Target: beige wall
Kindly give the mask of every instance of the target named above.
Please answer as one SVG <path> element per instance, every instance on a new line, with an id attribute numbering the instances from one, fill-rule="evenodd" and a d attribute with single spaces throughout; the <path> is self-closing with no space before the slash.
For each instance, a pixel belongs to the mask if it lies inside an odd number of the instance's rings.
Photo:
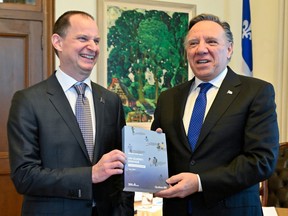
<path id="1" fill-rule="evenodd" d="M 253 0 L 251 3 L 251 11 L 253 46 L 253 58 L 254 76 L 265 80 L 272 83 L 274 85 L 276 92 L 276 100 L 278 107 L 283 107 L 280 92 L 281 88 L 279 84 L 281 78 L 278 64 L 279 62 L 279 54 L 281 48 L 279 42 L 279 31 L 281 30 L 279 26 L 279 20 L 282 19 L 280 11 L 281 11 L 280 1 L 270 0 Z M 241 73 L 241 32 L 242 28 L 241 24 L 242 14 L 242 0 L 161 0 L 157 0 L 163 2 L 170 2 L 190 4 L 196 4 L 197 6 L 196 13 L 212 13 L 229 22 L 234 35 L 234 52 L 230 66 L 237 72 Z M 97 13 L 97 0 L 75 0 L 71 1 L 63 0 L 55 0 L 56 4 L 56 18 L 66 10 L 75 9 L 87 11 L 96 17 Z M 96 69 L 91 76 L 92 80 L 96 81 Z M 281 114 L 283 111 L 278 113 L 280 119 L 282 118 Z M 288 131 L 286 130 L 281 129 L 281 131 Z M 280 141 L 284 141 L 282 137 Z"/>

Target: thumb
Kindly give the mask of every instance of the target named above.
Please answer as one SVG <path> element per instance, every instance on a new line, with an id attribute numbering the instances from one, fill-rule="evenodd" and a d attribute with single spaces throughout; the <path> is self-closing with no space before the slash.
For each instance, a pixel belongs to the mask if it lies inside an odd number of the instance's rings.
<path id="1" fill-rule="evenodd" d="M 156 131 L 158 133 L 162 133 L 164 131 L 160 128 L 157 128 Z"/>

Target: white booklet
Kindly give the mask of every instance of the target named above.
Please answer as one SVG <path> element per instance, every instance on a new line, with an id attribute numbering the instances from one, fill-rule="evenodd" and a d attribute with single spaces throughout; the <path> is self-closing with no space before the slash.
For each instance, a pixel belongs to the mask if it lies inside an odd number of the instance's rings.
<path id="1" fill-rule="evenodd" d="M 124 169 L 124 191 L 143 192 L 153 193 L 167 188 L 168 186 L 166 180 L 168 177 L 168 170 L 167 151 L 165 134 L 141 128 L 130 126 L 124 126 L 122 130 L 123 137 L 122 135 L 123 150 L 127 157 L 127 162 Z"/>

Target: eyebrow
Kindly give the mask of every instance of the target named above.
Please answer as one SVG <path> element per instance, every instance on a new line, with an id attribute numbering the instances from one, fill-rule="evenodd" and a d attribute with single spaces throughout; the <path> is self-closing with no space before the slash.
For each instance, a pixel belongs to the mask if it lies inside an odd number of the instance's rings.
<path id="1" fill-rule="evenodd" d="M 93 40 L 100 40 L 100 36 L 91 37 L 85 34 L 78 34 L 74 37 L 78 38 L 76 37 L 84 37 L 89 38 L 93 38 Z"/>
<path id="2" fill-rule="evenodd" d="M 206 38 L 204 39 L 209 39 L 218 40 L 218 38 L 217 37 L 209 36 Z"/>

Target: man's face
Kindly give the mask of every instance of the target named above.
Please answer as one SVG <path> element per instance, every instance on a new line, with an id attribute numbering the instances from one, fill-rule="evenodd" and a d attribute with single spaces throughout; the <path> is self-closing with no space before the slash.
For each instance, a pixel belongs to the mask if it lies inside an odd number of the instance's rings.
<path id="1" fill-rule="evenodd" d="M 81 15 L 74 15 L 70 17 L 70 26 L 67 30 L 65 36 L 59 38 L 59 43 L 57 48 L 59 55 L 60 63 L 60 67 L 63 71 L 77 80 L 81 81 L 87 78 L 90 74 L 93 68 L 97 61 L 99 54 L 99 34 L 97 25 L 95 21 L 88 17 Z"/>
<path id="2" fill-rule="evenodd" d="M 186 39 L 187 43 L 186 45 L 187 57 L 191 68 L 195 76 L 201 80 L 206 82 L 212 80 L 224 70 L 228 63 L 233 51 L 232 43 L 228 41 L 225 35 L 224 29 L 218 24 L 212 21 L 200 21 L 193 26 L 188 33 Z"/>

